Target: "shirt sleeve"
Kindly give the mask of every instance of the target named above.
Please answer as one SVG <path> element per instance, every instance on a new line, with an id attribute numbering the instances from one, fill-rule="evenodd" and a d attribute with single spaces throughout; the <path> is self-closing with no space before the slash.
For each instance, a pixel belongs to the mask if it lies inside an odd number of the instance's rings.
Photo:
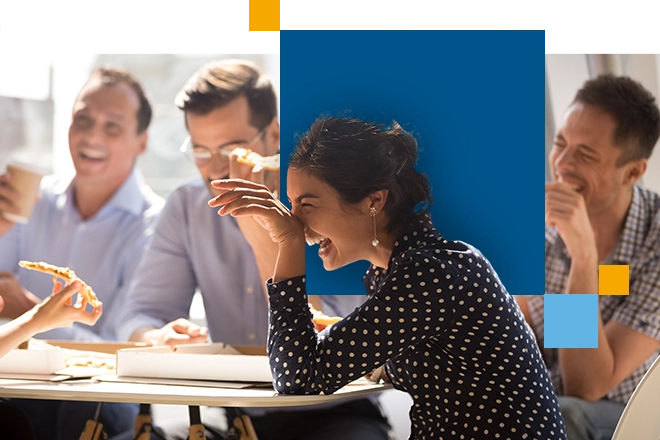
<path id="1" fill-rule="evenodd" d="M 23 227 L 25 226 L 17 224 L 6 233 L 0 237 L 0 272 L 9 272 L 16 273 L 18 267 L 20 243 L 19 242 Z"/>
<path id="2" fill-rule="evenodd" d="M 124 340 L 118 335 L 123 314 L 126 308 L 131 302 L 128 297 L 130 287 L 134 278 L 139 272 L 138 266 L 151 236 L 152 227 L 156 217 L 145 220 L 151 222 L 147 227 L 140 226 L 135 234 L 129 234 L 125 239 L 130 241 L 131 245 L 126 251 L 122 253 L 118 265 L 119 277 L 119 283 L 112 293 L 111 301 L 104 303 L 103 314 L 100 320 L 92 327 L 79 323 L 75 323 L 68 327 L 52 329 L 37 336 L 43 339 L 57 339 L 79 341 L 113 341 Z"/>
<path id="3" fill-rule="evenodd" d="M 656 340 L 660 340 L 660 256 L 655 256 L 651 260 L 642 265 L 642 272 L 636 276 L 634 278 L 630 285 L 629 294 L 613 314 L 611 318 L 621 323 Z"/>
<path id="4" fill-rule="evenodd" d="M 300 277 L 268 285 L 270 300 L 270 326 L 268 349 L 274 387 L 278 392 L 301 394 L 330 394 L 353 380 L 357 379 L 427 338 L 440 332 L 445 322 L 450 323 L 454 308 L 438 306 L 437 301 L 444 302 L 442 295 L 437 295 L 434 287 L 441 283 L 439 273 L 422 272 L 412 257 L 409 262 L 397 265 L 378 290 L 369 297 L 363 304 L 327 331 L 317 334 L 313 326 L 305 292 L 305 277 Z"/>
<path id="5" fill-rule="evenodd" d="M 125 306 L 120 322 L 118 335 L 120 340 L 128 340 L 135 331 L 143 327 L 159 328 L 176 319 L 188 316 L 190 307 L 197 283 L 188 254 L 186 242 L 187 227 L 185 220 L 183 199 L 174 192 L 162 212 L 158 221 L 151 241 L 147 247 L 137 268 L 135 276 L 128 290 Z"/>
<path id="6" fill-rule="evenodd" d="M 346 316 L 362 304 L 368 297 L 364 295 L 324 295 L 320 296 L 322 304 L 322 312 L 329 316 Z"/>

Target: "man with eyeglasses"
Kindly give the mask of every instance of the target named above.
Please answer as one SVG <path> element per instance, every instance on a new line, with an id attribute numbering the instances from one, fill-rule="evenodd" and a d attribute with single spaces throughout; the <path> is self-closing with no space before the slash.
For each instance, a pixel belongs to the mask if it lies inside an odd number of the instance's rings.
<path id="1" fill-rule="evenodd" d="M 175 190 L 169 198 L 154 232 L 154 236 L 140 264 L 120 331 L 121 338 L 171 345 L 212 341 L 232 344 L 265 346 L 268 332 L 268 313 L 264 280 L 272 277 L 278 248 L 265 230 L 250 218 L 220 217 L 206 202 L 220 192 L 211 186 L 213 179 L 242 178 L 265 184 L 274 191 L 279 190 L 279 171 L 260 170 L 238 162 L 232 153 L 237 147 L 248 148 L 264 156 L 270 156 L 278 152 L 280 139 L 276 95 L 270 82 L 251 62 L 236 60 L 209 63 L 198 70 L 178 94 L 175 102 L 184 111 L 186 126 L 190 134 L 181 149 L 196 163 L 200 175 Z M 274 411 L 258 408 L 242 409 L 250 415 L 259 440 L 315 439 L 384 440 L 389 439 L 389 427 L 376 404 L 368 399 L 358 399 L 347 403 Z M 358 296 L 323 297 L 322 306 L 327 315 L 344 315 L 353 310 L 363 299 Z M 209 329 L 195 325 L 187 320 L 192 299 L 196 289 L 201 291 Z M 223 420 L 202 420 L 207 427 L 207 438 L 220 438 Z M 186 438 L 186 426 L 164 427 L 170 437 Z"/>
<path id="2" fill-rule="evenodd" d="M 103 314 L 94 327 L 77 324 L 39 334 L 38 338 L 91 341 L 116 340 L 121 312 L 127 301 L 127 290 L 156 219 L 164 203 L 144 182 L 135 162 L 147 147 L 147 129 L 151 121 L 152 109 L 143 88 L 134 77 L 122 69 L 105 67 L 94 70 L 74 101 L 68 136 L 71 157 L 75 170 L 75 176 L 49 176 L 43 179 L 40 198 L 27 224 L 15 224 L 0 216 L 0 293 L 6 305 L 0 316 L 15 318 L 51 294 L 53 278 L 37 272 L 19 269 L 18 260 L 42 261 L 71 268 L 92 287 L 103 304 Z M 94 416 L 97 404 L 86 402 L 70 402 L 12 399 L 11 403 L 29 415 L 39 440 L 78 438 L 85 427 L 85 422 Z M 133 426 L 138 409 L 134 404 L 105 403 L 99 417 L 106 432 L 112 435 Z M 0 179 L 0 211 L 16 212 L 17 200 L 10 176 L 4 174 Z"/>

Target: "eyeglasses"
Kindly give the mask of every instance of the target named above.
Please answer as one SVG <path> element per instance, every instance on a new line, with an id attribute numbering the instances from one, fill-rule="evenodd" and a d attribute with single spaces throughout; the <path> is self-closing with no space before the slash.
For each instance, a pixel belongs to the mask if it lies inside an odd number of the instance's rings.
<path id="1" fill-rule="evenodd" d="M 211 161 L 214 152 L 217 153 L 221 160 L 227 161 L 232 152 L 237 148 L 251 149 L 264 135 L 266 130 L 264 127 L 251 142 L 238 142 L 224 145 L 220 147 L 210 148 L 199 146 L 193 144 L 190 136 L 187 136 L 180 148 L 180 151 L 184 153 L 192 161 L 198 166 L 203 166 L 207 164 Z"/>

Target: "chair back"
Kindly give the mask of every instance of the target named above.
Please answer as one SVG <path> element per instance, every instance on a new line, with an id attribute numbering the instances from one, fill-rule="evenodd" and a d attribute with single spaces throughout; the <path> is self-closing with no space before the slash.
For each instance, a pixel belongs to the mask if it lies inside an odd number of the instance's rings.
<path id="1" fill-rule="evenodd" d="M 623 412 L 615 430 L 612 440 L 656 440 L 660 439 L 660 357 L 658 357 L 644 376 L 636 388 L 631 397 Z"/>

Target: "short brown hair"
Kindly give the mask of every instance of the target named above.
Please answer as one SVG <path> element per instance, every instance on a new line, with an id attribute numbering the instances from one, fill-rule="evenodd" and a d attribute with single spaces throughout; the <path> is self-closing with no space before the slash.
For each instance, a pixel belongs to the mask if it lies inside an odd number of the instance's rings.
<path id="1" fill-rule="evenodd" d="M 137 134 L 144 132 L 149 126 L 152 116 L 152 106 L 142 86 L 137 79 L 125 70 L 121 68 L 106 66 L 95 69 L 90 75 L 87 82 L 88 83 L 95 79 L 100 79 L 103 85 L 115 85 L 123 83 L 130 87 L 136 94 L 139 100 L 139 106 L 137 114 L 138 125 Z"/>
<path id="2" fill-rule="evenodd" d="M 250 110 L 250 124 L 260 130 L 266 127 L 277 115 L 277 98 L 270 80 L 266 75 L 260 72 L 254 63 L 243 60 L 224 60 L 209 62 L 200 68 L 188 81 L 177 95 L 174 103 L 185 112 L 200 114 L 206 114 L 217 108 L 222 107 L 238 97 L 246 96 Z"/>
<path id="3" fill-rule="evenodd" d="M 601 75 L 596 78 L 586 81 L 583 86 L 577 93 L 574 101 L 600 108 L 614 117 L 616 125 L 613 142 L 615 146 L 621 147 L 623 151 L 616 165 L 621 166 L 633 160 L 644 158 L 648 159 L 651 155 L 660 135 L 660 111 L 653 95 L 638 82 L 626 76 L 618 77 L 611 75 Z"/>

